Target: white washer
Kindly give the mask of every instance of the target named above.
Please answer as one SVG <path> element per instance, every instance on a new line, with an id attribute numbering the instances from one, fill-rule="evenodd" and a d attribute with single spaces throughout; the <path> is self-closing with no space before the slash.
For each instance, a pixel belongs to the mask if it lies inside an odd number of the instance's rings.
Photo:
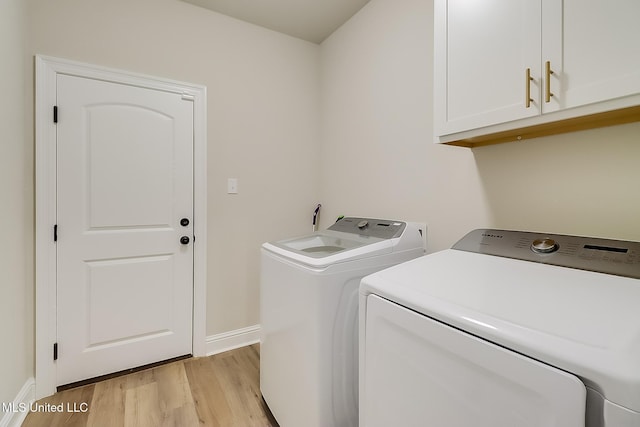
<path id="1" fill-rule="evenodd" d="M 360 427 L 397 426 L 482 427 L 640 427 L 640 247 L 640 243 L 591 238 L 498 230 L 477 230 L 468 234 L 451 249 L 432 254 L 365 277 L 360 288 Z"/>
<path id="2" fill-rule="evenodd" d="M 263 397 L 281 427 L 354 427 L 358 425 L 358 335 L 357 320 L 359 283 L 363 276 L 425 254 L 422 233 L 416 225 L 399 221 L 358 218 L 343 218 L 327 229 L 304 237 L 263 244 L 261 252 L 261 329 L 260 386 Z"/>

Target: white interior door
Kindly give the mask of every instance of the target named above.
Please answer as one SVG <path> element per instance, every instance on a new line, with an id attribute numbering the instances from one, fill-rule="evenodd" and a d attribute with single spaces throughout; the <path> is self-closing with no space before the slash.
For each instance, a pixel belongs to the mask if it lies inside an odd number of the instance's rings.
<path id="1" fill-rule="evenodd" d="M 57 129 L 57 337 L 58 344 L 57 384 L 62 385 L 158 361 L 192 353 L 193 267 L 193 102 L 179 94 L 136 86 L 58 74 L 57 79 L 58 124 Z"/>

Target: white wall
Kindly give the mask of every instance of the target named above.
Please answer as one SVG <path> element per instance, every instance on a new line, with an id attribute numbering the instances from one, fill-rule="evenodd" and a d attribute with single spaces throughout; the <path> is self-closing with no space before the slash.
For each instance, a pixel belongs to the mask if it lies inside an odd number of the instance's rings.
<path id="1" fill-rule="evenodd" d="M 429 252 L 447 248 L 474 227 L 495 227 L 640 240 L 640 199 L 637 195 L 640 179 L 640 123 L 472 149 L 438 146 L 432 143 L 432 30 L 433 26 L 432 1 L 416 0 L 371 0 L 369 4 L 321 45 L 322 140 L 321 191 L 325 222 L 339 214 L 353 214 L 423 221 L 429 224 Z"/>
<path id="2" fill-rule="evenodd" d="M 490 223 L 484 193 L 471 150 L 432 144 L 433 8 L 431 1 L 417 0 L 371 0 L 363 9 L 321 45 L 322 118 L 321 189 L 325 225 L 340 214 L 368 216 L 426 222 L 429 228 L 428 250 L 433 251 L 449 247 L 470 229 Z"/>
<path id="3" fill-rule="evenodd" d="M 208 271 L 207 336 L 259 323 L 258 301 L 259 247 L 262 242 L 308 231 L 318 189 L 318 46 L 243 22 L 176 0 L 29 0 L 29 55 L 42 54 L 206 85 L 208 92 Z M 228 177 L 238 178 L 239 195 L 226 195 Z"/>
<path id="4" fill-rule="evenodd" d="M 25 6 L 23 0 L 3 0 L 0 4 L 0 76 L 0 144 L 0 234 L 2 241 L 0 248 L 0 380 L 0 402 L 12 402 L 29 377 L 33 376 L 34 333 L 33 278 L 34 274 L 33 241 L 33 145 L 25 135 L 25 127 L 30 126 L 31 122 L 25 112 L 24 84 L 28 81 L 24 56 L 25 32 Z M 0 419 L 6 414 L 0 412 Z"/>
<path id="5" fill-rule="evenodd" d="M 475 160 L 486 196 L 486 204 L 491 212 L 493 223 L 505 228 L 535 230 L 640 241 L 640 135 L 640 123 L 624 125 L 474 149 Z"/>

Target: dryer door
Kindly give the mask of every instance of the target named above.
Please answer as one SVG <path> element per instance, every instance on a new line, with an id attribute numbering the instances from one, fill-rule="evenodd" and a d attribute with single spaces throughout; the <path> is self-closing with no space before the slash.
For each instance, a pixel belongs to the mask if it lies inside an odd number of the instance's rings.
<path id="1" fill-rule="evenodd" d="M 586 390 L 582 382 L 572 375 L 455 329 L 374 295 L 366 297 L 366 309 L 362 361 L 364 365 L 361 378 L 360 408 L 361 427 L 387 427 L 392 425 L 409 427 L 429 425 L 447 427 L 585 427 Z"/>

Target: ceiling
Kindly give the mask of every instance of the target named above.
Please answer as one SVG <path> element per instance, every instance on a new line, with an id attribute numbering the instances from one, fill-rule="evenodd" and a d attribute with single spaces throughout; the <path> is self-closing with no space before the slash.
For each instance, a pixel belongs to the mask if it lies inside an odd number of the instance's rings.
<path id="1" fill-rule="evenodd" d="M 370 0 L 182 0 L 188 3 L 203 7 L 235 18 L 315 43 L 319 44 L 364 6 Z"/>

